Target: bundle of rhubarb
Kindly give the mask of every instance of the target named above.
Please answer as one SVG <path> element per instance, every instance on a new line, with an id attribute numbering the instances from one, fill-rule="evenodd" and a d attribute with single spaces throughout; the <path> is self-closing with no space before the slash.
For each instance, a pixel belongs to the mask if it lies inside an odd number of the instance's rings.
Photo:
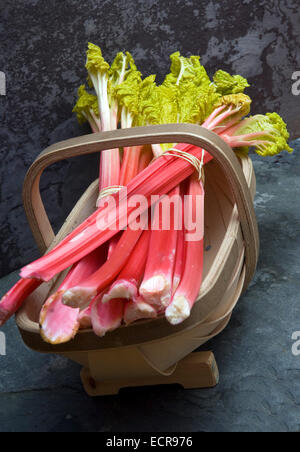
<path id="1" fill-rule="evenodd" d="M 179 324 L 189 316 L 200 291 L 202 280 L 204 223 L 204 167 L 213 158 L 204 150 L 181 142 L 140 147 L 107 150 L 101 153 L 98 202 L 94 213 L 50 252 L 21 270 L 21 280 L 0 301 L 0 324 L 4 323 L 17 311 L 29 295 L 45 281 L 49 281 L 65 270 L 69 271 L 58 289 L 45 303 L 40 312 L 41 334 L 45 341 L 56 344 L 72 340 L 80 328 L 92 328 L 98 336 L 142 319 L 164 316 L 172 324 Z M 130 54 L 119 53 L 111 66 L 104 60 L 100 47 L 89 43 L 87 55 L 88 86 L 82 85 L 78 92 L 79 97 L 74 110 L 80 123 L 88 121 L 93 132 L 158 124 L 185 123 L 199 124 L 217 134 L 242 158 L 252 149 L 262 156 L 270 156 L 285 150 L 292 151 L 287 142 L 289 135 L 284 122 L 277 113 L 249 116 L 252 99 L 243 92 L 249 86 L 246 79 L 238 75 L 233 76 L 219 69 L 211 80 L 197 55 L 186 59 L 178 52 L 171 55 L 171 68 L 163 83 L 159 86 L 154 75 L 143 78 Z M 168 215 L 161 215 L 166 198 L 169 202 Z"/>

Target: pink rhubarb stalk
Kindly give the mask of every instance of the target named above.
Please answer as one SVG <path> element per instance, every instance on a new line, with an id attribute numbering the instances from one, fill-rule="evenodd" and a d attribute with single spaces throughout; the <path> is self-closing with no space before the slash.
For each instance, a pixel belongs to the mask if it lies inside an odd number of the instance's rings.
<path id="1" fill-rule="evenodd" d="M 185 244 L 184 235 L 184 231 L 183 229 L 179 231 L 178 232 L 178 236 L 176 254 L 175 268 L 174 272 L 173 281 L 173 294 L 177 289 L 181 280 L 184 268 L 184 260 Z"/>
<path id="2" fill-rule="evenodd" d="M 146 230 L 142 235 L 131 256 L 125 267 L 111 288 L 108 294 L 103 297 L 102 302 L 109 301 L 106 305 L 98 306 L 98 309 L 95 308 L 93 314 L 95 329 L 101 324 L 101 330 L 100 335 L 104 335 L 108 331 L 114 330 L 117 326 L 121 325 L 122 321 L 123 311 L 115 301 L 122 298 L 124 303 L 126 299 L 137 296 L 138 288 L 145 266 L 149 243 L 150 233 Z M 130 156 L 135 160 L 131 163 L 129 159 L 131 151 L 130 149 L 126 149 L 121 171 L 121 184 L 127 184 L 137 174 L 145 169 L 152 160 L 152 152 L 147 152 L 147 147 L 136 150 L 136 148 L 132 149 L 133 155 Z M 121 236 L 120 233 L 112 239 L 115 247 Z M 135 318 L 142 315 L 151 315 L 148 313 L 136 312 Z M 114 248 L 110 246 L 109 258 Z M 103 318 L 107 319 L 105 325 L 103 325 Z M 90 306 L 88 309 L 93 310 Z M 143 309 L 145 312 L 145 305 Z M 111 314 L 113 309 L 113 315 Z"/>
<path id="3" fill-rule="evenodd" d="M 120 272 L 127 262 L 143 231 L 143 229 L 133 230 L 129 227 L 122 235 L 109 260 L 97 271 L 92 275 L 81 283 L 66 291 L 63 296 L 63 303 L 73 308 L 79 308 L 83 309 L 88 306 L 91 301 L 95 297 L 111 283 Z"/>
<path id="4" fill-rule="evenodd" d="M 107 331 L 112 331 L 121 325 L 125 305 L 121 308 L 120 303 L 124 304 L 124 300 L 118 302 L 118 298 L 127 298 L 125 291 L 126 290 L 131 294 L 137 294 L 137 285 L 140 281 L 145 265 L 149 242 L 149 232 L 145 231 L 139 241 L 130 257 L 129 261 L 119 276 L 119 281 L 115 283 L 107 297 L 107 301 L 112 300 L 105 305 L 100 305 L 101 301 L 96 301 L 97 305 L 93 309 L 90 304 L 88 309 L 92 318 L 88 319 L 89 313 L 82 321 L 87 325 L 89 321 L 93 322 L 95 333 L 101 336 L 105 335 Z M 138 173 L 146 168 L 150 162 L 147 157 L 148 153 L 145 152 L 143 147 L 138 147 L 134 148 L 126 148 L 124 151 L 124 156 L 121 169 L 120 185 L 127 185 L 129 181 L 133 179 Z M 110 259 L 121 237 L 121 233 L 115 236 L 110 242 L 108 258 Z"/>
<path id="5" fill-rule="evenodd" d="M 267 145 L 269 144 L 269 141 L 265 139 L 269 136 L 267 132 L 257 132 L 241 135 L 234 136 L 229 133 L 229 131 L 227 131 L 227 132 L 220 135 L 222 139 L 228 143 L 232 148 L 243 147 L 255 146 L 256 147 Z M 269 137 L 272 138 L 271 134 Z"/>
<path id="6" fill-rule="evenodd" d="M 108 150 L 101 152 L 100 170 L 100 174 L 99 185 L 100 193 L 104 189 L 110 187 L 119 185 L 120 175 L 120 162 L 119 149 L 115 149 L 113 150 Z"/>
<path id="7" fill-rule="evenodd" d="M 78 228 L 74 231 L 56 248 L 38 260 L 22 269 L 21 274 L 22 278 L 36 278 L 48 281 L 56 275 L 84 257 L 98 247 L 112 238 L 118 231 L 118 226 L 114 227 L 116 220 L 122 228 L 128 223 L 128 218 L 138 217 L 141 213 L 141 209 L 130 202 L 133 195 L 141 195 L 147 200 L 148 204 L 145 209 L 149 207 L 154 201 L 152 195 L 156 195 L 160 196 L 168 193 L 177 186 L 194 172 L 194 168 L 191 164 L 180 158 L 168 155 L 169 156 L 163 156 L 156 160 L 129 183 L 126 189 L 121 190 L 118 194 L 112 195 L 115 200 L 120 202 L 123 206 L 119 205 L 116 211 L 114 207 L 112 208 L 116 215 L 108 221 L 104 229 L 99 229 L 98 225 L 99 221 L 106 222 L 108 211 L 104 205 L 93 214 Z M 198 158 L 202 158 L 202 150 L 193 146 L 186 145 L 185 150 Z M 213 158 L 206 152 L 204 162 L 205 164 Z M 122 208 L 126 202 L 127 209 Z"/>
<path id="8" fill-rule="evenodd" d="M 123 162 L 122 162 L 120 178 L 120 186 L 125 186 L 138 174 L 139 170 L 139 166 L 140 158 L 143 148 L 143 146 L 139 146 L 135 147 L 124 148 Z"/>
<path id="9" fill-rule="evenodd" d="M 150 236 L 150 231 L 146 229 L 142 234 L 127 263 L 116 280 L 112 285 L 107 293 L 103 296 L 103 303 L 106 303 L 113 299 L 120 298 L 130 300 L 136 300 L 138 295 L 138 287 L 142 279 L 144 272 L 149 248 Z"/>
<path id="10" fill-rule="evenodd" d="M 167 212 L 160 208 L 164 206 L 159 203 L 155 206 L 148 257 L 143 281 L 140 287 L 140 294 L 147 303 L 161 307 L 165 307 L 169 305 L 172 294 L 173 280 L 175 264 L 178 232 L 181 228 L 180 221 L 182 224 L 182 204 L 180 194 L 180 188 L 178 186 L 170 192 L 168 203 L 170 203 L 170 224 L 165 226 L 163 223 L 166 219 Z"/>
<path id="11" fill-rule="evenodd" d="M 197 217 L 196 211 L 197 205 L 201 210 L 201 224 L 196 225 L 200 230 L 197 235 L 197 240 L 191 240 L 191 234 L 194 232 L 186 230 L 185 240 L 185 249 L 184 272 L 180 283 L 174 295 L 171 303 L 166 310 L 166 317 L 169 322 L 174 325 L 179 324 L 189 317 L 192 308 L 199 294 L 202 282 L 203 265 L 204 229 L 204 191 L 203 184 L 196 177 L 192 177 L 190 181 L 189 189 L 188 193 L 190 197 L 187 209 L 187 218 L 194 219 Z M 186 225 L 189 230 L 190 225 Z M 187 239 L 189 234 L 189 239 Z"/>
<path id="12" fill-rule="evenodd" d="M 80 326 L 79 309 L 73 309 L 67 306 L 62 303 L 62 296 L 64 292 L 71 287 L 83 281 L 96 271 L 104 261 L 104 254 L 102 249 L 98 249 L 73 266 L 56 293 L 51 296 L 46 302 L 43 307 L 40 314 L 40 332 L 43 339 L 50 344 L 59 344 L 67 342 L 73 338 L 74 338 Z"/>
<path id="13" fill-rule="evenodd" d="M 141 147 L 127 148 L 124 149 L 124 155 L 122 164 L 121 169 L 120 182 L 120 186 L 126 186 L 136 175 L 147 167 L 151 160 L 148 162 L 147 156 L 146 159 L 144 154 L 148 155 L 144 151 L 144 146 L 139 146 Z M 121 236 L 121 232 L 111 239 L 108 252 L 108 258 L 110 257 L 118 242 Z"/>
<path id="14" fill-rule="evenodd" d="M 4 325 L 17 311 L 30 294 L 33 292 L 41 285 L 42 281 L 37 280 L 33 279 L 29 280 L 20 279 L 8 293 L 1 299 L 0 304 L 0 326 Z"/>
<path id="15" fill-rule="evenodd" d="M 124 300 L 111 300 L 109 303 L 105 304 L 102 303 L 102 294 L 100 294 L 96 300 L 92 305 L 91 310 L 91 319 L 94 332 L 97 336 L 102 337 L 108 332 L 113 331 L 121 326 L 124 310 L 125 305 Z"/>
<path id="16" fill-rule="evenodd" d="M 140 157 L 138 172 L 139 173 L 141 172 L 148 167 L 153 159 L 153 157 L 152 148 L 149 146 L 144 146 L 141 154 Z"/>
<path id="17" fill-rule="evenodd" d="M 101 65 L 101 50 L 90 44 L 87 54 L 87 60 L 86 67 L 88 71 L 90 81 L 94 87 L 98 101 L 98 107 L 101 125 L 101 132 L 109 131 L 117 129 L 117 112 L 114 107 L 111 112 L 109 97 L 109 65 L 105 62 Z M 119 149 L 101 151 L 100 162 L 100 167 L 99 188 L 100 192 L 105 188 L 119 184 L 120 174 L 120 154 Z M 95 50 L 97 54 L 95 59 Z"/>

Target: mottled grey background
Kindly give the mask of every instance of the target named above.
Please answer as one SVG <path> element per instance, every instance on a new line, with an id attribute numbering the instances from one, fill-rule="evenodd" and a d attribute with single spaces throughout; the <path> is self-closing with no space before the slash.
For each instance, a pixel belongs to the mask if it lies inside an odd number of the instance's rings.
<path id="1" fill-rule="evenodd" d="M 130 50 L 146 76 L 154 72 L 162 76 L 169 68 L 168 55 L 177 49 L 184 53 L 201 54 L 203 62 L 211 73 L 220 68 L 247 76 L 252 84 L 250 93 L 254 98 L 254 112 L 279 111 L 285 118 L 294 137 L 300 136 L 300 97 L 291 95 L 292 73 L 300 69 L 299 1 L 295 0 L 242 0 L 205 1 L 201 0 L 122 0 L 118 1 L 106 0 L 9 0 L 0 0 L 0 70 L 7 74 L 7 97 L 0 97 L 0 152 L 1 158 L 0 181 L 1 186 L 0 223 L 0 275 L 6 274 L 39 255 L 26 222 L 21 203 L 21 190 L 25 172 L 38 153 L 50 144 L 71 137 L 86 133 L 88 129 L 80 128 L 71 114 L 77 87 L 85 78 L 85 49 L 89 40 L 101 45 L 107 59 L 112 59 L 118 50 Z M 96 157 L 89 157 L 60 164 L 48 171 L 42 182 L 42 191 L 46 199 L 51 219 L 57 229 L 83 190 L 97 174 Z"/>

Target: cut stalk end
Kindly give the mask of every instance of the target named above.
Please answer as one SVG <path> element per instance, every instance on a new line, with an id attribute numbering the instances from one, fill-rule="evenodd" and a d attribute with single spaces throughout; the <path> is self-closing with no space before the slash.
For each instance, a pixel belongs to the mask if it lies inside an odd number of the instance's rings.
<path id="1" fill-rule="evenodd" d="M 85 309 L 90 303 L 97 294 L 97 293 L 94 289 L 90 288 L 79 287 L 75 287 L 71 289 L 66 291 L 63 295 L 63 296 L 62 300 L 64 305 L 68 306 L 75 309 L 79 308 L 81 310 Z"/>
<path id="2" fill-rule="evenodd" d="M 31 265 L 30 264 L 21 269 L 20 273 L 20 277 L 23 279 L 41 279 L 39 273 L 32 270 L 33 269 Z"/>
<path id="3" fill-rule="evenodd" d="M 138 294 L 137 286 L 133 283 L 129 281 L 125 280 L 121 280 L 119 281 L 113 285 L 107 294 L 105 294 L 102 300 L 103 303 L 106 303 L 114 299 L 124 299 L 129 300 L 136 299 Z"/>
<path id="4" fill-rule="evenodd" d="M 173 325 L 177 325 L 181 323 L 189 317 L 191 312 L 189 303 L 187 299 L 183 296 L 176 296 L 173 300 L 171 304 L 167 309 L 165 314 L 168 321 L 170 323 Z"/>
<path id="5" fill-rule="evenodd" d="M 135 302 L 131 301 L 127 303 L 125 310 L 124 317 L 124 321 L 126 325 L 128 325 L 137 321 L 137 320 L 148 319 L 153 319 L 157 317 L 157 312 L 152 306 L 142 301 Z"/>
<path id="6" fill-rule="evenodd" d="M 155 305 L 167 307 L 169 305 L 171 296 L 171 286 L 168 280 L 162 275 L 155 275 L 142 283 L 142 285 L 140 288 L 140 293 L 145 300 L 150 304 Z"/>
<path id="7" fill-rule="evenodd" d="M 123 300 L 112 300 L 108 303 L 104 304 L 102 302 L 102 295 L 100 295 L 93 304 L 91 311 L 91 318 L 93 329 L 95 334 L 100 337 L 104 337 L 107 333 L 115 330 L 121 326 L 124 312 L 124 305 Z"/>
<path id="8" fill-rule="evenodd" d="M 63 344 L 73 339 L 78 332 L 79 326 L 78 315 L 79 311 L 71 308 L 62 304 L 62 292 L 57 292 L 50 297 L 43 307 L 40 314 L 40 333 L 43 340 L 52 345 Z"/>

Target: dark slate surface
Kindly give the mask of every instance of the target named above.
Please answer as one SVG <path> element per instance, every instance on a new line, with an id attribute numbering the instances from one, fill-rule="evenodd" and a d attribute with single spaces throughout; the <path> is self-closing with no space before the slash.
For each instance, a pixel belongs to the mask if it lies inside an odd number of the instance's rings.
<path id="1" fill-rule="evenodd" d="M 284 115 L 294 136 L 299 136 L 300 98 L 291 94 L 291 75 L 300 68 L 299 2 L 295 0 L 225 0 L 218 2 L 199 0 L 86 0 L 82 2 L 75 0 L 0 0 L 0 71 L 5 72 L 7 79 L 7 97 L 0 97 L 0 154 L 1 158 L 0 181 L 0 257 L 0 275 L 4 275 L 30 261 L 38 255 L 21 206 L 21 188 L 26 170 L 40 151 L 52 143 L 84 133 L 89 129 L 80 129 L 71 113 L 77 87 L 85 78 L 84 66 L 86 45 L 89 40 L 101 45 L 107 58 L 112 59 L 116 52 L 122 49 L 131 51 L 146 76 L 154 72 L 163 75 L 169 67 L 168 55 L 176 50 L 202 55 L 203 61 L 211 74 L 220 67 L 248 77 L 253 86 L 249 93 L 254 96 L 254 112 L 276 109 Z M 42 190 L 46 198 L 50 216 L 56 228 L 60 225 L 88 183 L 97 176 L 97 167 L 94 156 L 85 159 L 61 164 L 47 172 L 42 182 Z"/>
<path id="2" fill-rule="evenodd" d="M 207 390 L 184 390 L 173 387 L 122 390 L 119 396 L 90 399 L 84 394 L 79 378 L 79 367 L 60 357 L 39 355 L 26 349 L 20 338 L 13 320 L 4 327 L 7 341 L 7 356 L 0 356 L 0 431 L 62 431 L 133 432 L 146 431 L 155 432 L 168 431 L 177 432 L 202 431 L 206 432 L 235 431 L 300 432 L 300 357 L 292 354 L 292 333 L 300 330 L 299 317 L 300 267 L 299 263 L 300 245 L 300 139 L 294 154 L 265 159 L 254 156 L 254 162 L 257 179 L 257 195 L 255 203 L 261 238 L 261 253 L 257 273 L 247 293 L 242 297 L 226 330 L 201 349 L 214 351 L 220 368 L 221 379 L 218 387 Z M 15 273 L 1 280 L 0 287 L 0 297 L 18 277 Z"/>

